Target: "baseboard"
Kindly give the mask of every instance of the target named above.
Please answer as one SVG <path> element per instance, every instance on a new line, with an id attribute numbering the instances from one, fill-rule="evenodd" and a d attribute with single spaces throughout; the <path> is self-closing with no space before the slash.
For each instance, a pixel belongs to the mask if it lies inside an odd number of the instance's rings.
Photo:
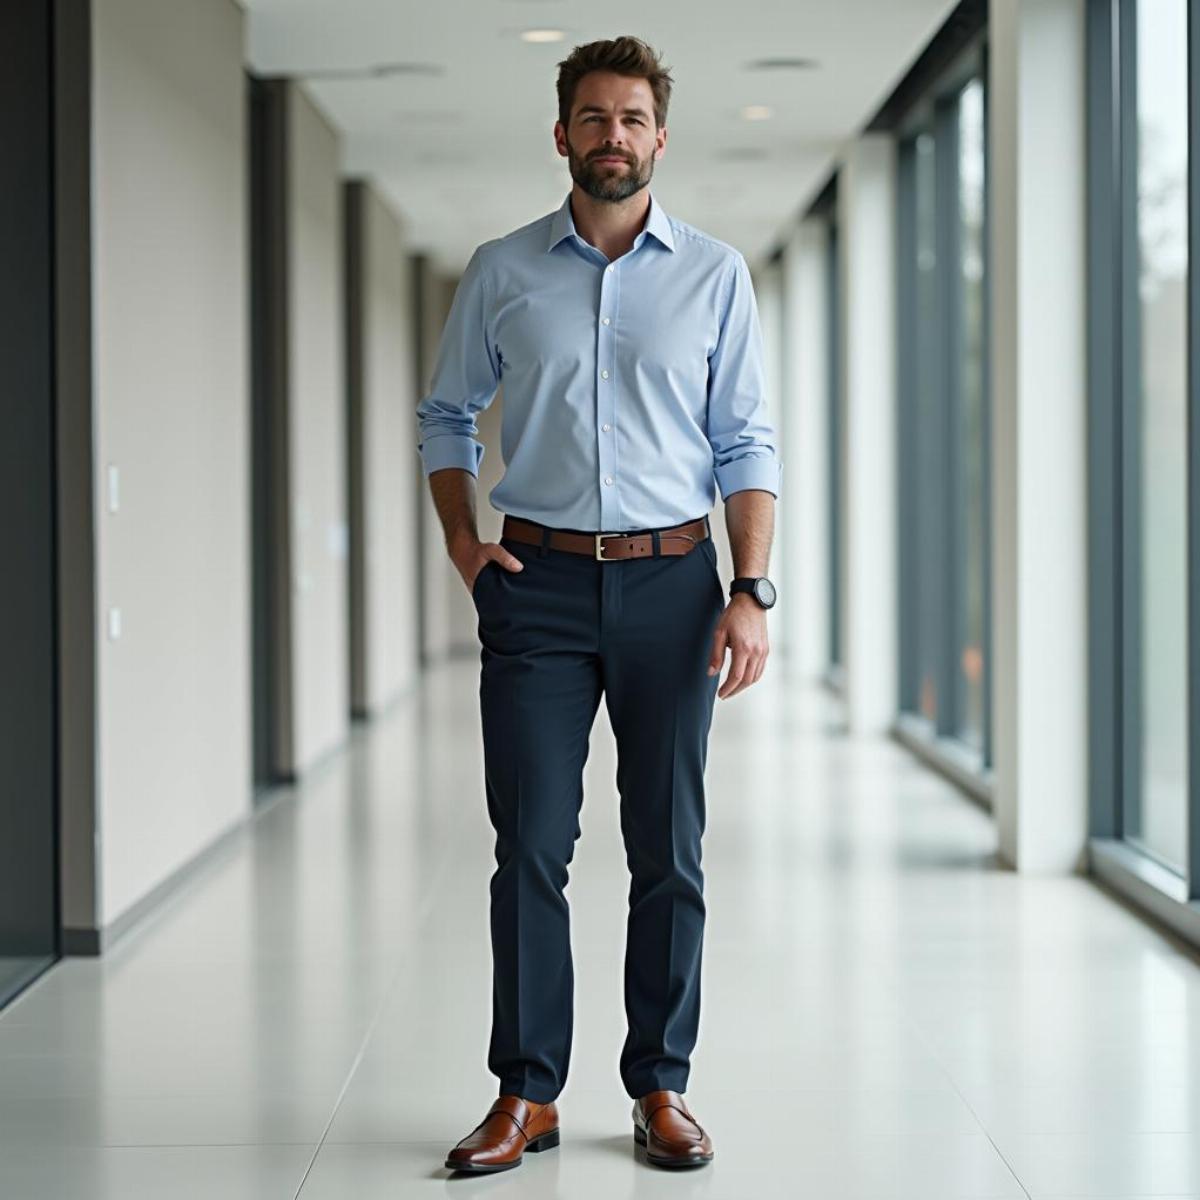
<path id="1" fill-rule="evenodd" d="M 190 883 L 226 856 L 246 832 L 249 826 L 278 801 L 272 801 L 248 811 L 222 833 L 168 875 L 147 893 L 111 922 L 99 928 L 64 927 L 62 931 L 62 956 L 94 957 L 102 955 L 117 941 L 145 920 L 161 912 L 172 898 L 183 892 Z"/>

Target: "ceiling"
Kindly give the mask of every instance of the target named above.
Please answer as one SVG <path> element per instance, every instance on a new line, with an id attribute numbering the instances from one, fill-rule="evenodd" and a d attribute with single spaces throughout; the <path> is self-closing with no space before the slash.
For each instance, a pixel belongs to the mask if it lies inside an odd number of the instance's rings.
<path id="1" fill-rule="evenodd" d="M 554 148 L 557 65 L 577 43 L 627 34 L 640 36 L 660 52 L 674 79 L 666 147 L 650 186 L 669 213 L 738 247 L 754 265 L 823 182 L 838 146 L 867 122 L 953 7 L 953 0 L 639 0 L 612 0 L 601 9 L 572 0 L 239 0 L 248 14 L 248 64 L 256 73 L 298 75 L 315 102 L 342 133 L 344 172 L 371 178 L 405 222 L 412 249 L 426 251 L 444 270 L 459 271 L 478 242 L 503 234 L 557 207 L 572 185 L 566 163 Z M 531 45 L 517 37 L 522 29 L 564 29 L 564 41 Z M 815 59 L 814 66 L 751 69 L 749 64 L 764 59 Z M 740 113 L 744 105 L 770 105 L 772 119 L 748 121 Z M 378 64 L 406 64 L 400 71 L 373 77 L 367 72 Z M 320 74 L 337 71 L 364 72 L 337 79 Z"/>

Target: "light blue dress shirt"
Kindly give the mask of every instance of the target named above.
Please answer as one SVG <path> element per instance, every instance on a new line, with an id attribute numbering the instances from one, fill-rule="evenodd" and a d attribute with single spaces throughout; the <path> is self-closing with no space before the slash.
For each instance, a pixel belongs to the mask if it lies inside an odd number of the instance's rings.
<path id="1" fill-rule="evenodd" d="M 740 251 L 667 214 L 651 194 L 647 219 L 629 251 L 612 262 L 575 230 L 568 196 L 556 211 L 476 248 L 460 280 L 441 340 L 429 392 L 418 404 L 420 454 L 425 475 L 450 466 L 477 474 L 484 452 L 474 419 L 503 386 L 500 450 L 506 470 L 487 498 L 495 509 L 558 528 L 611 532 L 671 526 L 711 512 L 717 486 L 723 498 L 749 487 L 779 494 L 781 467 L 765 403 L 762 335 L 749 270 Z"/>

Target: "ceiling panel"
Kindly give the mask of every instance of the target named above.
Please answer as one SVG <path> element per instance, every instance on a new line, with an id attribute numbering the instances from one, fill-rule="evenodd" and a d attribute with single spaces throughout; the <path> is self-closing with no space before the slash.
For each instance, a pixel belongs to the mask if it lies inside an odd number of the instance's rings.
<path id="1" fill-rule="evenodd" d="M 659 49 L 674 78 L 665 156 L 656 164 L 651 189 L 670 213 L 736 246 L 755 263 L 821 183 L 839 145 L 864 125 L 953 7 L 951 0 L 743 0 L 722 4 L 704 0 L 612 0 L 602 10 L 570 0 L 452 0 L 434 4 L 373 0 L 241 0 L 248 14 L 249 63 L 257 73 L 299 75 L 312 98 L 343 135 L 344 170 L 371 178 L 407 224 L 413 248 L 426 251 L 446 270 L 460 270 L 476 244 L 526 223 L 558 206 L 572 184 L 566 165 L 553 146 L 557 65 L 577 43 L 629 33 Z M 517 37 L 522 29 L 561 28 L 567 37 L 559 43 L 529 44 Z M 799 57 L 815 61 L 809 69 L 751 67 L 759 59 Z M 748 104 L 771 106 L 772 119 L 746 122 L 739 111 Z M 365 72 L 387 63 L 401 69 L 388 74 L 331 78 L 332 71 Z"/>

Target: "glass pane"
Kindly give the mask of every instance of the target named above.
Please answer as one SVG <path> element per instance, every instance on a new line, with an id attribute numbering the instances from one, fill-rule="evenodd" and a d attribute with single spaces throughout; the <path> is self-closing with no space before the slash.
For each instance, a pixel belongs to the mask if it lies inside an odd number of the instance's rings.
<path id="1" fill-rule="evenodd" d="M 957 657 L 961 681 L 962 710 L 958 713 L 960 736 L 982 749 L 984 712 L 984 568 L 985 564 L 984 447 L 984 208 L 985 184 L 983 87 L 980 80 L 972 80 L 961 94 L 959 113 L 959 178 L 963 357 L 960 430 L 965 537 L 964 578 L 957 590 L 962 608 L 959 626 L 965 636 Z"/>
<path id="2" fill-rule="evenodd" d="M 918 608 L 915 659 L 918 682 L 918 714 L 936 721 L 938 700 L 938 651 L 941 631 L 939 595 L 942 586 L 937 545 L 942 530 L 941 463 L 937 461 L 939 406 L 936 263 L 935 138 L 926 132 L 916 138 L 916 354 L 915 431 L 916 532 L 913 541 L 916 570 L 915 590 Z"/>
<path id="3" fill-rule="evenodd" d="M 1136 811 L 1127 814 L 1127 834 L 1182 871 L 1185 859 L 1187 765 L 1186 624 L 1186 412 L 1187 162 L 1187 14 L 1185 0 L 1153 0 L 1137 4 L 1137 195 L 1138 299 L 1140 315 L 1140 413 L 1141 663 L 1129 665 L 1140 672 L 1142 694 L 1141 737 L 1140 828 Z"/>

